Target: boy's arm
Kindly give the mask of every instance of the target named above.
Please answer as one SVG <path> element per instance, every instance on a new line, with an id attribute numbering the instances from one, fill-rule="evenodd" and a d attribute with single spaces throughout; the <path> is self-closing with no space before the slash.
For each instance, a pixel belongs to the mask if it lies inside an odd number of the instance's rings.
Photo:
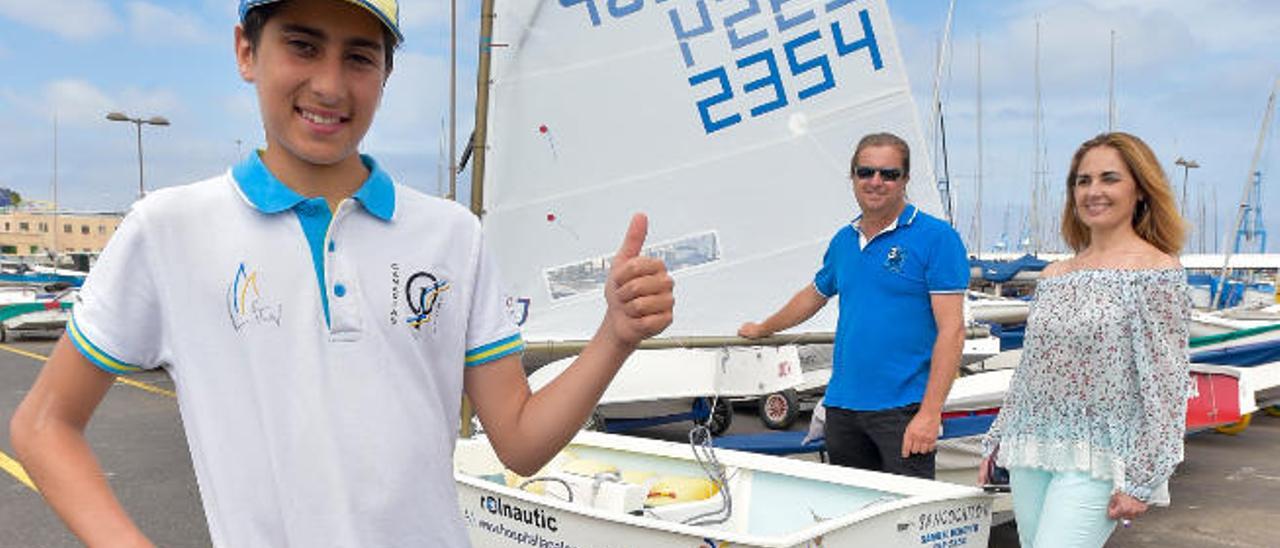
<path id="1" fill-rule="evenodd" d="M 767 337 L 795 326 L 807 320 L 824 307 L 829 299 L 820 293 L 813 284 L 809 284 L 796 293 L 782 308 L 760 323 L 749 322 L 742 325 L 738 332 L 739 336 L 749 339 L 755 339 Z"/>
<path id="2" fill-rule="evenodd" d="M 647 231 L 647 218 L 638 214 L 633 220 L 623 243 L 614 259 L 605 290 L 607 309 L 600 327 L 574 363 L 556 379 L 535 394 L 531 393 L 518 355 L 507 356 L 489 364 L 468 368 L 465 373 L 465 389 L 474 404 L 490 442 L 503 462 L 512 470 L 523 475 L 533 474 L 555 455 L 581 427 L 623 362 L 642 340 L 658 334 L 671 323 L 674 300 L 672 292 L 673 283 L 661 260 L 639 256 Z"/>
<path id="3" fill-rule="evenodd" d="M 57 343 L 34 385 L 15 412 L 10 425 L 11 442 L 22 464 L 48 503 L 78 538 L 88 546 L 152 546 L 127 515 L 111 490 L 83 435 L 84 430 L 92 414 L 114 381 L 115 376 L 99 369 L 78 352 L 64 335 Z"/>

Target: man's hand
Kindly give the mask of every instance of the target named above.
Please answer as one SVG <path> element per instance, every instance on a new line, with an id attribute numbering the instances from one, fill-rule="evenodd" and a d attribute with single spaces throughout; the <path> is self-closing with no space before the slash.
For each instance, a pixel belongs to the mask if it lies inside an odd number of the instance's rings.
<path id="1" fill-rule="evenodd" d="M 917 412 L 905 430 L 902 446 L 902 458 L 907 458 L 912 454 L 924 454 L 934 451 L 940 430 L 941 417 L 937 414 L 922 412 Z"/>
<path id="2" fill-rule="evenodd" d="M 1115 520 L 1130 520 L 1146 512 L 1148 508 L 1147 504 L 1127 494 L 1120 492 L 1115 492 L 1111 498 L 1108 507 L 1108 518 Z"/>
<path id="3" fill-rule="evenodd" d="M 765 329 L 762 324 L 751 322 L 747 322 L 742 325 L 738 331 L 738 336 L 748 339 L 757 339 L 770 336 L 772 333 Z"/>
<path id="4" fill-rule="evenodd" d="M 658 334 L 671 324 L 673 316 L 674 297 L 672 291 L 674 283 L 661 259 L 639 256 L 647 234 L 647 216 L 637 213 L 632 219 L 624 240 L 613 260 L 605 290 L 607 307 L 602 330 L 619 344 L 633 348 L 643 340 Z"/>

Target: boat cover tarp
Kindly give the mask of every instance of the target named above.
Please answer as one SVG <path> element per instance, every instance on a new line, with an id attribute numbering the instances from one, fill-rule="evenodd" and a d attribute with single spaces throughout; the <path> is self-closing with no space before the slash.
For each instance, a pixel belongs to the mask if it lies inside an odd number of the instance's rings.
<path id="1" fill-rule="evenodd" d="M 1253 328 L 1238 330 L 1222 334 L 1191 338 L 1189 344 L 1190 348 L 1197 348 L 1249 337 L 1259 334 L 1270 332 L 1280 329 L 1280 324 L 1272 324 Z"/>
<path id="2" fill-rule="evenodd" d="M 63 302 L 51 301 L 44 303 L 23 303 L 0 306 L 0 321 L 5 321 L 26 314 L 56 309 L 70 310 L 73 306 L 73 302 Z"/>
<path id="3" fill-rule="evenodd" d="M 813 440 L 808 443 L 802 443 L 807 433 L 803 431 L 784 431 L 780 432 L 772 432 L 745 434 L 736 434 L 719 437 L 713 440 L 713 445 L 718 448 L 773 455 L 789 455 L 815 452 L 822 453 L 826 451 L 825 441 L 821 439 Z"/>
<path id="4" fill-rule="evenodd" d="M 1050 262 L 1040 259 L 1028 254 L 1011 261 L 995 261 L 974 259 L 970 259 L 970 268 L 977 267 L 983 280 L 995 283 L 1002 283 L 1010 280 L 1019 273 L 1023 271 L 1034 272 L 1042 271 Z"/>
<path id="5" fill-rule="evenodd" d="M 991 334 L 999 338 L 1000 342 L 1000 351 L 1014 350 L 1022 348 L 1025 335 L 1025 324 L 1020 324 L 1012 326 L 1006 326 L 998 324 L 990 324 Z"/>
<path id="6" fill-rule="evenodd" d="M 1206 350 L 1192 354 L 1190 359 L 1191 363 L 1199 363 L 1247 367 L 1280 361 L 1280 340 L 1272 340 L 1257 343 L 1247 344 L 1218 349 Z"/>
<path id="7" fill-rule="evenodd" d="M 774 455 L 790 455 L 816 452 L 826 453 L 825 440 L 819 439 L 804 443 L 806 431 L 781 431 L 760 433 L 727 435 L 713 439 L 713 445 L 718 448 Z M 960 416 L 947 417 L 943 421 L 943 432 L 939 439 L 947 439 L 980 435 L 985 433 L 996 418 L 995 413 L 971 413 Z"/>
<path id="8" fill-rule="evenodd" d="M 64 283 L 74 287 L 81 287 L 85 279 L 85 275 L 44 274 L 46 273 L 26 273 L 22 274 L 0 273 L 0 283 L 15 284 L 38 285 L 44 285 L 58 283 Z"/>

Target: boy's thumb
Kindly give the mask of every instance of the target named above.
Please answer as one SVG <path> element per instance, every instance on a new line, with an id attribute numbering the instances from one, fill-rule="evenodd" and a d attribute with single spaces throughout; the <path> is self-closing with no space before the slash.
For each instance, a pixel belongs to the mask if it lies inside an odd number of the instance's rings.
<path id="1" fill-rule="evenodd" d="M 614 265 L 638 256 L 642 248 L 647 235 L 648 222 L 646 214 L 638 213 L 633 216 L 621 246 L 614 258 Z"/>

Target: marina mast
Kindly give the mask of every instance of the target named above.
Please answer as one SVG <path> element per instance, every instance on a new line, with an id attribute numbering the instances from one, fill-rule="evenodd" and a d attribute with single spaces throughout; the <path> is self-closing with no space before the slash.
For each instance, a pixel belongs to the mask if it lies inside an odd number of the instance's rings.
<path id="1" fill-rule="evenodd" d="M 1277 90 L 1280 90 L 1280 77 L 1276 77 L 1269 96 L 1260 131 L 1237 213 L 1235 225 L 1237 235 L 1245 229 L 1246 215 L 1250 208 L 1250 199 L 1254 187 L 1260 180 L 1258 169 L 1265 142 L 1274 113 Z M 1223 265 L 1219 275 L 1219 290 L 1216 296 L 1213 308 L 1221 307 L 1224 299 L 1231 254 L 1236 251 L 1236 246 L 1229 246 L 1227 241 L 1223 241 L 1223 247 L 1229 250 L 1224 256 Z"/>
<path id="2" fill-rule="evenodd" d="M 1040 23 L 1037 17 L 1035 28 L 1034 69 L 1035 85 L 1035 106 L 1033 126 L 1034 163 L 1032 170 L 1032 193 L 1030 239 L 1029 251 L 1033 255 L 1038 255 L 1041 250 L 1041 244 L 1040 203 L 1043 198 L 1042 193 L 1042 176 L 1043 176 L 1041 151 L 1042 145 L 1041 140 L 1043 131 L 1042 124 L 1042 107 L 1040 65 Z"/>
<path id="3" fill-rule="evenodd" d="M 982 226 L 983 171 L 982 104 L 982 63 L 981 36 L 979 32 L 976 40 L 977 62 L 977 103 L 976 107 L 977 147 L 976 200 L 975 199 L 974 218 L 975 232 L 973 240 L 974 254 L 980 258 L 983 247 L 982 242 L 983 237 Z"/>

